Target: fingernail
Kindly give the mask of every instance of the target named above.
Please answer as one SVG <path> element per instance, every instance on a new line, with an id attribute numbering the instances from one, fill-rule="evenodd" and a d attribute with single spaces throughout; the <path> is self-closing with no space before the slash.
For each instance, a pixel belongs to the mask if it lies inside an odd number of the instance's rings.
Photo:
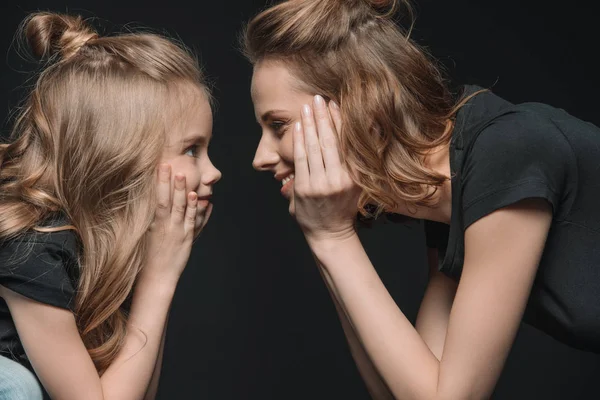
<path id="1" fill-rule="evenodd" d="M 300 132 L 301 128 L 301 124 L 300 122 L 296 122 L 295 124 L 295 128 L 294 126 L 296 132 Z"/>
<path id="2" fill-rule="evenodd" d="M 315 105 L 318 107 L 322 107 L 324 103 L 324 102 L 323 98 L 319 95 L 316 95 L 314 98 Z"/>
<path id="3" fill-rule="evenodd" d="M 183 181 L 184 179 L 184 175 L 178 174 L 175 176 L 175 179 L 178 181 Z"/>
<path id="4" fill-rule="evenodd" d="M 304 105 L 303 108 L 303 113 L 306 117 L 310 117 L 311 115 L 311 109 L 309 105 Z"/>
<path id="5" fill-rule="evenodd" d="M 162 172 L 167 173 L 169 172 L 169 164 L 162 164 L 159 166 L 159 170 Z"/>
<path id="6" fill-rule="evenodd" d="M 189 195 L 190 201 L 196 201 L 198 197 L 197 193 L 193 192 L 192 191 Z"/>
<path id="7" fill-rule="evenodd" d="M 332 101 L 334 100 L 330 101 L 330 103 L 332 107 L 333 108 L 337 110 L 339 110 L 339 108 L 338 104 L 334 101 Z"/>

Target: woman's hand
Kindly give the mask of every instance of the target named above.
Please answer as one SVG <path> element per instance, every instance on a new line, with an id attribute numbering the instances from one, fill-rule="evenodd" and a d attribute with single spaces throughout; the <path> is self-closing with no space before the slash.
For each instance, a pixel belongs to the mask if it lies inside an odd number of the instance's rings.
<path id="1" fill-rule="evenodd" d="M 302 111 L 302 123 L 298 122 L 294 129 L 294 159 L 295 165 L 294 200 L 290 205 L 290 213 L 294 215 L 310 245 L 318 242 L 344 240 L 355 234 L 355 221 L 360 190 L 342 164 L 339 153 L 337 133 L 341 130 L 341 115 L 338 107 L 333 101 L 327 106 L 322 96 L 315 96 L 313 107 L 305 105 Z"/>
<path id="2" fill-rule="evenodd" d="M 197 215 L 198 201 L 197 193 L 193 192 L 187 193 L 185 176 L 177 173 L 174 180 L 173 188 L 171 188 L 171 167 L 167 164 L 163 164 L 158 167 L 157 186 L 157 206 L 154 220 L 148 232 L 147 260 L 141 276 L 150 276 L 162 281 L 166 279 L 177 282 L 189 259 L 193 241 L 196 235 L 195 228 Z"/>

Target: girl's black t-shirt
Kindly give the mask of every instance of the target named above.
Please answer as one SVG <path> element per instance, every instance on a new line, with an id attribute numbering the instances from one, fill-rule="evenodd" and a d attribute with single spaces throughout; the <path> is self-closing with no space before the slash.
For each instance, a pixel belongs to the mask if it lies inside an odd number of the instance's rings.
<path id="1" fill-rule="evenodd" d="M 77 286 L 78 264 L 78 240 L 75 232 L 70 230 L 48 233 L 42 233 L 34 232 L 26 234 L 14 240 L 0 242 L 0 285 L 35 301 L 64 309 L 72 310 L 74 305 L 74 293 Z M 26 355 L 17 333 L 12 317 L 5 301 L 0 296 L 0 355 L 8 357 L 30 368 Z"/>
<path id="2" fill-rule="evenodd" d="M 461 275 L 464 258 L 464 232 L 471 224 L 494 211 L 527 198 L 543 198 L 552 205 L 553 219 L 524 317 L 525 322 L 545 332 L 558 340 L 578 349 L 600 353 L 600 128 L 574 117 L 563 110 L 539 103 L 512 104 L 488 91 L 476 95 L 458 112 L 450 148 L 450 161 L 452 176 L 452 215 L 450 225 L 425 221 L 427 247 L 439 249 L 440 271 L 458 281 Z M 475 86 L 465 86 L 465 94 L 471 94 L 481 89 Z"/>

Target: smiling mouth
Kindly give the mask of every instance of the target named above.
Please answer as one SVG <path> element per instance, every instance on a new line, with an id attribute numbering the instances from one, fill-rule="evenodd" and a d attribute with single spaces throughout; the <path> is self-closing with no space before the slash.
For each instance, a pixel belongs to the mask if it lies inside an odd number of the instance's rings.
<path id="1" fill-rule="evenodd" d="M 282 186 L 280 191 L 283 196 L 289 199 L 290 199 L 292 194 L 295 175 L 292 173 L 286 177 L 281 180 Z"/>
<path id="2" fill-rule="evenodd" d="M 281 184 L 282 182 L 282 186 L 284 186 L 296 177 L 295 176 L 293 173 L 288 176 L 282 179 Z"/>

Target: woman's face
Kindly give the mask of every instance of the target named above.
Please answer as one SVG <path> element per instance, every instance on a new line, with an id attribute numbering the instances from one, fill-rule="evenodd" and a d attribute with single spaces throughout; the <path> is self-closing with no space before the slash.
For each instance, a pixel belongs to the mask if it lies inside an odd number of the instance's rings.
<path id="1" fill-rule="evenodd" d="M 272 172 L 276 180 L 282 182 L 281 194 L 293 203 L 293 179 L 294 175 L 293 138 L 292 130 L 295 123 L 301 120 L 301 111 L 304 104 L 312 105 L 313 95 L 299 89 L 298 81 L 292 76 L 287 68 L 281 63 L 263 61 L 255 65 L 252 80 L 251 93 L 254 105 L 256 119 L 262 130 L 261 138 L 252 164 L 256 170 Z"/>
<path id="2" fill-rule="evenodd" d="M 212 134 L 213 119 L 210 105 L 207 99 L 203 96 L 194 100 L 200 102 L 186 116 L 183 121 L 178 121 L 168 133 L 160 162 L 171 164 L 171 186 L 174 187 L 174 178 L 176 174 L 183 174 L 186 178 L 186 192 L 195 191 L 198 195 L 198 211 L 196 221 L 196 231 L 201 230 L 207 222 L 212 211 L 212 204 L 210 200 L 213 190 L 213 186 L 221 177 L 221 173 L 212 163 L 208 155 L 208 148 Z"/>
<path id="3" fill-rule="evenodd" d="M 293 127 L 296 122 L 301 120 L 301 111 L 304 104 L 312 105 L 314 94 L 301 89 L 300 82 L 290 72 L 285 64 L 272 61 L 263 61 L 255 64 L 252 82 L 251 93 L 254 105 L 256 118 L 262 129 L 262 134 L 253 163 L 254 168 L 260 171 L 268 171 L 274 174 L 275 179 L 282 182 L 281 194 L 293 203 L 293 178 L 294 174 L 293 145 Z M 435 220 L 440 220 L 439 211 L 431 208 L 409 206 L 405 201 L 399 200 L 395 208 L 386 211 L 400 214 L 415 218 L 423 218 Z M 448 151 L 447 146 L 442 146 L 428 161 L 430 167 L 441 173 L 449 173 Z M 442 195 L 444 200 L 450 197 L 449 182 L 435 195 Z M 368 203 L 376 204 L 374 200 Z"/>

